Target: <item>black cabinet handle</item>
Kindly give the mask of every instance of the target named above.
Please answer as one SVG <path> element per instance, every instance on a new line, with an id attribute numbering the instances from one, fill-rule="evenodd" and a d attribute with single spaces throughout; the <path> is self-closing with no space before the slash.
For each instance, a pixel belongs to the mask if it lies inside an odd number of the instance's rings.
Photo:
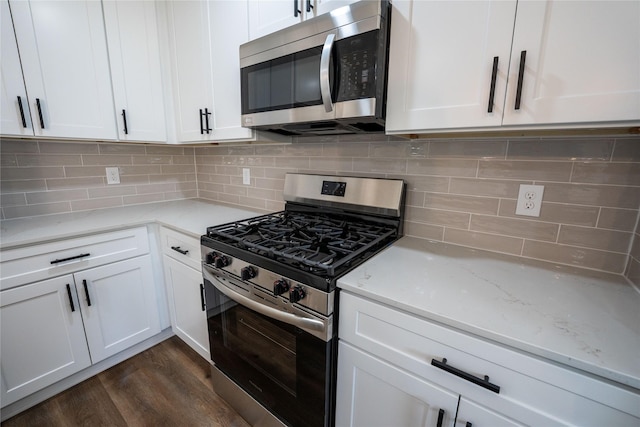
<path id="1" fill-rule="evenodd" d="M 183 250 L 178 246 L 172 246 L 171 249 L 184 255 L 188 254 L 188 250 Z"/>
<path id="2" fill-rule="evenodd" d="M 87 303 L 88 306 L 91 306 L 91 302 L 89 293 L 88 288 L 87 281 L 85 280 L 83 280 L 83 284 L 85 292 Z"/>
<path id="3" fill-rule="evenodd" d="M 498 56 L 493 58 L 493 63 L 492 74 L 490 84 L 490 91 L 488 105 L 488 113 L 492 113 L 493 111 L 495 91 L 496 82 L 499 58 Z"/>
<path id="4" fill-rule="evenodd" d="M 209 126 L 209 117 L 212 113 L 208 111 L 208 108 L 205 108 L 205 131 L 208 135 L 212 129 Z"/>
<path id="5" fill-rule="evenodd" d="M 124 128 L 123 130 L 125 135 L 129 134 L 128 133 L 128 128 L 127 123 L 126 112 L 124 108 L 122 111 L 123 122 L 124 124 Z"/>
<path id="6" fill-rule="evenodd" d="M 440 409 L 438 415 L 437 423 L 437 427 L 442 427 L 442 425 L 444 417 L 445 411 L 442 409 Z"/>
<path id="7" fill-rule="evenodd" d="M 301 12 L 298 7 L 298 0 L 293 0 L 294 8 L 294 17 L 298 17 L 299 14 L 301 14 Z"/>
<path id="8" fill-rule="evenodd" d="M 515 104 L 515 110 L 519 110 L 521 101 L 524 73 L 526 57 L 526 51 L 521 51 L 518 79 L 517 86 Z"/>
<path id="9" fill-rule="evenodd" d="M 205 289 L 203 284 L 200 284 L 200 289 L 201 303 L 202 311 L 204 311 L 206 310 L 205 297 Z"/>
<path id="10" fill-rule="evenodd" d="M 472 427 L 472 423 L 470 422 L 466 422 L 465 427 Z"/>
<path id="11" fill-rule="evenodd" d="M 306 5 L 306 12 L 309 13 L 310 13 L 313 8 L 313 5 L 311 4 L 311 0 L 307 0 Z"/>
<path id="12" fill-rule="evenodd" d="M 72 312 L 75 312 L 75 307 L 73 301 L 71 289 L 69 284 L 66 285 L 68 297 L 69 298 L 70 306 Z"/>
<path id="13" fill-rule="evenodd" d="M 39 118 L 41 127 L 41 129 L 45 129 L 45 125 L 43 117 L 42 107 L 41 106 L 40 99 L 38 98 L 36 98 L 36 103 L 38 111 Z"/>
<path id="14" fill-rule="evenodd" d="M 441 362 L 435 359 L 432 359 L 431 364 L 436 367 L 464 379 L 489 390 L 496 393 L 499 393 L 500 387 L 496 385 L 489 382 L 489 377 L 485 375 L 483 379 L 474 376 L 466 372 L 451 366 L 446 363 L 448 359 L 443 358 Z"/>
<path id="15" fill-rule="evenodd" d="M 200 114 L 200 131 L 201 135 L 204 134 L 203 116 L 203 114 L 204 114 L 202 109 L 199 110 Z"/>
<path id="16" fill-rule="evenodd" d="M 26 118 L 25 117 L 24 110 L 21 98 L 20 96 L 17 96 L 17 99 L 20 113 L 22 124 L 24 128 L 27 128 Z"/>
<path id="17" fill-rule="evenodd" d="M 52 265 L 63 262 L 81 258 L 85 257 L 90 256 L 90 253 L 86 253 L 75 256 L 61 259 L 57 259 L 50 262 Z"/>

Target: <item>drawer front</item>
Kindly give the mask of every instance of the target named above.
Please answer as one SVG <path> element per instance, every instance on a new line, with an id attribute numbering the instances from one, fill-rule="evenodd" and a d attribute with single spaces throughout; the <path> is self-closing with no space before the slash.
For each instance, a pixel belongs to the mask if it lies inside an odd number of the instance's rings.
<path id="1" fill-rule="evenodd" d="M 6 289 L 32 282 L 114 262 L 149 253 L 149 246 L 146 226 L 129 229 L 80 237 L 19 248 L 1 251 L 0 268 L 1 272 L 0 289 Z"/>
<path id="2" fill-rule="evenodd" d="M 161 233 L 161 243 L 163 253 L 201 272 L 201 265 L 200 244 L 199 239 L 193 237 L 162 226 Z"/>
<path id="3" fill-rule="evenodd" d="M 639 421 L 640 395 L 630 391 L 508 348 L 347 293 L 341 292 L 340 305 L 339 338 L 355 345 L 414 374 L 459 393 L 464 397 L 494 410 L 511 418 L 535 425 L 571 424 L 584 425 L 637 425 Z M 432 361 L 441 362 L 446 359 L 447 368 L 453 367 L 481 380 L 488 376 L 488 382 L 500 387 L 499 394 L 433 365 Z"/>

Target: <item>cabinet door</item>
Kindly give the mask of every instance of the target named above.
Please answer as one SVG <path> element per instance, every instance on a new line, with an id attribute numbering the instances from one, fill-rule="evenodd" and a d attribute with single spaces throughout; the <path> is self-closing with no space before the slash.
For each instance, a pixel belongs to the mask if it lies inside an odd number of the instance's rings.
<path id="1" fill-rule="evenodd" d="M 404 132 L 452 128 L 500 126 L 502 120 L 503 108 L 510 56 L 511 41 L 517 1 L 415 1 L 399 0 L 393 2 L 389 70 L 386 131 L 391 132 Z M 495 87 L 492 83 L 494 57 L 496 62 Z"/>
<path id="2" fill-rule="evenodd" d="M 101 2 L 94 1 L 35 1 L 11 1 L 10 4 L 26 87 L 28 92 L 36 136 L 102 139 L 117 139 L 108 58 Z"/>
<path id="3" fill-rule="evenodd" d="M 160 323 L 150 258 L 151 257 L 148 255 L 75 273 L 75 280 L 92 361 L 94 364 L 160 332 Z"/>
<path id="4" fill-rule="evenodd" d="M 394 426 L 453 426 L 458 402 L 458 394 L 448 391 L 372 356 L 340 340 L 338 354 L 336 425 L 341 426 L 383 427 Z M 444 411 L 442 423 L 437 423 L 440 410 Z"/>
<path id="5" fill-rule="evenodd" d="M 504 119 L 504 125 L 574 123 L 640 120 L 640 1 L 519 1 L 513 41 L 513 49 Z M 525 52 L 520 109 L 515 108 L 521 53 Z"/>
<path id="6" fill-rule="evenodd" d="M 209 3 L 205 1 L 176 1 L 166 3 L 169 25 L 169 37 L 172 73 L 172 77 L 177 138 L 183 142 L 212 140 L 212 134 L 206 132 L 206 118 L 205 109 L 209 113 L 213 112 L 212 78 L 211 50 L 209 20 Z"/>
<path id="7" fill-rule="evenodd" d="M 1 386 L 1 397 L 3 407 L 87 367 L 91 364 L 85 336 L 81 314 L 72 276 L 68 275 L 43 281 L 0 292 Z"/>
<path id="8" fill-rule="evenodd" d="M 0 109 L 2 113 L 0 117 L 0 135 L 34 136 L 29 109 L 29 102 L 27 98 L 16 40 L 9 8 L 8 1 L 4 0 L 0 2 L 0 41 L 1 45 L 0 58 Z"/>
<path id="9" fill-rule="evenodd" d="M 326 13 L 343 6 L 349 5 L 358 1 L 358 0 L 308 0 L 304 0 L 305 10 L 306 12 L 306 6 L 308 3 L 310 1 L 313 7 L 312 11 L 316 17 L 317 16 Z M 306 17 L 309 19 L 309 16 Z"/>
<path id="10" fill-rule="evenodd" d="M 474 427 L 521 427 L 525 425 L 517 422 L 501 415 L 487 408 L 477 404 L 461 396 L 458 408 L 455 427 L 466 427 L 470 424 Z M 557 421 L 549 419 L 545 421 L 545 425 L 556 425 Z"/>
<path id="11" fill-rule="evenodd" d="M 144 1 L 104 0 L 103 5 L 113 87 L 119 139 L 129 141 L 166 141 L 166 134 L 158 33 L 155 2 Z"/>
<path id="12" fill-rule="evenodd" d="M 304 20 L 306 0 L 248 0 L 249 39 L 253 40 L 268 34 L 301 22 Z M 294 12 L 294 8 L 296 8 L 298 12 Z"/>
<path id="13" fill-rule="evenodd" d="M 210 3 L 210 24 L 212 31 L 211 37 L 213 84 L 213 113 L 210 119 L 213 124 L 213 136 L 214 140 L 252 139 L 254 134 L 253 130 L 241 127 L 241 103 L 239 46 L 248 41 L 247 3 L 242 1 L 223 1 Z"/>
<path id="14" fill-rule="evenodd" d="M 169 305 L 173 329 L 175 334 L 207 360 L 210 360 L 210 356 L 206 314 L 204 307 L 202 286 L 203 280 L 201 272 L 193 269 L 165 255 L 164 264 L 165 277 L 169 298 Z"/>

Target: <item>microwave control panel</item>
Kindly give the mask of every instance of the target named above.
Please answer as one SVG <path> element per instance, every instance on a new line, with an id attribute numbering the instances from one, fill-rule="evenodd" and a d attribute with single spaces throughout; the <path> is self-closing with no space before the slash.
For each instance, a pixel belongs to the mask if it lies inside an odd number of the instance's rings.
<path id="1" fill-rule="evenodd" d="M 378 30 L 365 33 L 340 40 L 336 44 L 336 48 L 339 61 L 340 85 L 338 92 L 337 101 L 341 101 L 374 97 L 376 92 L 375 84 L 376 80 L 376 64 L 378 45 Z"/>

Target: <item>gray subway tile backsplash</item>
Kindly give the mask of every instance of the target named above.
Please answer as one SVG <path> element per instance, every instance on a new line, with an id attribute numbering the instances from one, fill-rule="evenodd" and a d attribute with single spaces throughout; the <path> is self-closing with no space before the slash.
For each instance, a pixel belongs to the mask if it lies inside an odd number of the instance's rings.
<path id="1" fill-rule="evenodd" d="M 560 263 L 619 273 L 625 272 L 630 279 L 640 283 L 640 238 L 637 230 L 640 205 L 640 136 L 410 139 L 377 135 L 352 137 L 346 136 L 309 139 L 297 144 L 180 146 L 3 139 L 0 144 L 2 170 L 0 183 L 2 218 L 6 219 L 198 197 L 268 211 L 283 210 L 282 189 L 286 172 L 322 173 L 397 178 L 407 181 L 406 235 Z M 541 217 L 525 217 L 514 214 L 519 185 L 533 183 L 545 186 Z M 120 167 L 121 185 L 106 185 L 105 166 Z M 249 168 L 251 175 L 250 186 L 242 183 L 243 168 Z"/>

